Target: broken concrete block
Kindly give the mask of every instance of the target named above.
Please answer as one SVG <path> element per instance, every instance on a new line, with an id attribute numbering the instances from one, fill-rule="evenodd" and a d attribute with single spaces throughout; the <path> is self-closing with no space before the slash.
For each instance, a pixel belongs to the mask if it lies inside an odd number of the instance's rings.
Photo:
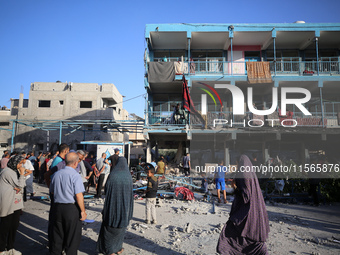
<path id="1" fill-rule="evenodd" d="M 148 226 L 143 224 L 139 224 L 140 227 L 146 229 L 148 229 Z"/>
<path id="2" fill-rule="evenodd" d="M 187 233 L 191 233 L 192 229 L 190 223 L 187 223 L 185 227 L 184 228 L 185 232 Z"/>

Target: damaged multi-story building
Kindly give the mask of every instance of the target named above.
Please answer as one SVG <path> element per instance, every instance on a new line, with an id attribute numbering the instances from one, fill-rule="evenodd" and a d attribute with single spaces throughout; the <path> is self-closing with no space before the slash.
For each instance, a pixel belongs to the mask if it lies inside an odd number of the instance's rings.
<path id="1" fill-rule="evenodd" d="M 80 141 L 112 141 L 119 142 L 128 141 L 128 133 L 126 129 L 119 129 L 116 120 L 123 121 L 128 120 L 128 113 L 123 107 L 123 97 L 113 84 L 105 83 L 101 84 L 93 83 L 60 82 L 35 82 L 31 84 L 28 100 L 24 96 L 21 92 L 19 99 L 11 99 L 11 109 L 6 111 L 6 118 L 8 122 L 5 130 L 1 131 L 3 136 L 8 141 L 0 141 L 9 145 L 13 144 L 12 149 L 18 149 L 28 151 L 56 151 L 59 143 L 68 143 L 72 149 L 89 149 Z M 9 123 L 12 118 L 14 123 Z"/>
<path id="2" fill-rule="evenodd" d="M 308 23 L 298 21 L 293 23 L 255 24 L 146 24 L 145 37 L 147 45 L 145 52 L 145 88 L 148 95 L 146 101 L 146 112 L 144 136 L 147 140 L 147 160 L 151 160 L 151 149 L 175 148 L 182 154 L 190 151 L 193 165 L 201 165 L 223 159 L 226 164 L 235 164 L 235 157 L 242 152 L 257 153 L 262 162 L 276 156 L 302 163 L 308 161 L 312 154 L 321 153 L 340 158 L 337 149 L 340 138 L 339 120 L 340 104 L 340 23 Z M 184 86 L 183 78 L 187 84 L 188 90 Z M 189 91 L 193 104 L 190 104 Z M 260 110 L 267 111 L 264 116 Z M 188 103 L 192 109 L 187 109 Z"/>

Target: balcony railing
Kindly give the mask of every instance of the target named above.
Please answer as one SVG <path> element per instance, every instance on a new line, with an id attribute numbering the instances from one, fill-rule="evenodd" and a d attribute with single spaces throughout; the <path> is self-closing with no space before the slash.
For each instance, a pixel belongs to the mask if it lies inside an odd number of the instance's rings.
<path id="1" fill-rule="evenodd" d="M 291 74 L 296 75 L 306 76 L 317 75 L 318 73 L 322 75 L 340 75 L 340 58 L 331 58 L 324 60 L 301 61 L 297 58 L 283 58 L 282 60 L 272 61 L 268 61 L 270 64 L 270 70 L 272 74 L 283 75 Z M 236 61 L 232 62 L 228 61 L 225 61 L 221 58 L 212 58 L 214 59 L 188 61 L 185 58 L 184 61 L 188 67 L 188 68 L 185 74 L 196 75 L 221 75 L 219 74 L 228 75 L 247 75 L 246 65 L 246 61 Z M 166 61 L 174 62 L 181 61 L 181 58 L 170 58 Z M 163 61 L 160 59 L 155 59 L 155 61 Z"/>
<path id="2" fill-rule="evenodd" d="M 171 125 L 177 126 L 181 125 L 184 126 L 188 121 L 188 115 L 185 113 L 181 114 L 183 115 L 178 114 L 174 114 L 174 112 L 172 111 L 155 111 L 151 112 L 147 112 L 147 115 L 148 125 L 158 126 Z"/>
<path id="3" fill-rule="evenodd" d="M 340 114 L 334 111 L 330 112 L 324 112 L 323 117 L 321 112 L 311 112 L 312 116 L 307 116 L 300 112 L 292 112 L 290 116 L 282 116 L 275 112 L 268 116 L 257 115 L 247 112 L 243 115 L 235 115 L 231 112 L 226 111 L 222 112 L 213 112 L 215 111 L 207 112 L 207 116 L 202 116 L 204 121 L 194 115 L 190 115 L 186 111 L 184 115 L 177 115 L 169 111 L 156 111 L 152 112 L 148 112 L 147 125 L 154 126 L 184 126 L 190 122 L 190 128 L 203 128 L 207 129 L 218 128 L 228 128 L 232 127 L 237 128 L 265 126 L 266 127 L 275 127 L 295 125 L 298 127 L 340 127 L 339 122 Z M 189 122 L 189 115 L 191 120 Z M 295 120 L 294 122 L 289 120 Z"/>

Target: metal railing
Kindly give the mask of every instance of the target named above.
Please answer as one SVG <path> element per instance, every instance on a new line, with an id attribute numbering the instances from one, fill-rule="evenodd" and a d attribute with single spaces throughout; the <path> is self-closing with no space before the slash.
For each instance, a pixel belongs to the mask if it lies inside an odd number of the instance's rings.
<path id="1" fill-rule="evenodd" d="M 187 124 L 188 120 L 188 115 L 183 110 L 183 114 L 176 114 L 175 115 L 173 111 L 154 111 L 150 112 L 146 112 L 148 121 L 147 125 L 159 126 L 170 125 L 175 125 L 175 126 Z"/>
<path id="2" fill-rule="evenodd" d="M 284 59 L 275 61 L 269 61 L 270 69 L 271 73 L 282 74 L 290 74 L 308 76 L 317 75 L 318 73 L 324 75 L 324 74 L 333 75 L 340 74 L 340 60 L 333 58 L 329 60 L 321 60 L 317 62 L 316 60 L 310 61 L 301 61 L 296 58 L 292 58 L 288 59 Z M 183 63 L 188 63 L 188 69 L 186 72 L 186 74 L 190 73 L 192 75 L 211 74 L 212 75 L 216 74 L 231 75 L 247 75 L 246 65 L 246 61 L 236 61 L 232 62 L 217 58 L 209 60 L 199 60 L 187 61 L 187 58 L 185 58 Z M 181 61 L 181 58 L 168 58 L 166 62 L 172 62 Z M 155 57 L 154 62 L 163 61 L 161 58 L 157 59 Z"/>
<path id="3" fill-rule="evenodd" d="M 182 61 L 182 58 L 183 57 L 160 57 L 158 58 L 154 58 L 154 62 L 173 62 Z M 186 63 L 189 60 L 187 59 L 189 58 L 185 57 L 183 59 Z"/>
<path id="4" fill-rule="evenodd" d="M 186 111 L 181 115 L 175 114 L 171 111 L 154 111 L 152 112 L 147 112 L 148 121 L 147 125 L 156 126 L 165 126 L 169 125 L 176 126 L 183 126 L 190 123 L 191 128 L 209 129 L 214 128 L 228 128 L 233 127 L 237 128 L 257 126 L 276 127 L 287 125 L 293 125 L 297 124 L 298 127 L 340 127 L 338 113 L 336 112 L 324 112 L 322 117 L 322 112 L 311 112 L 312 115 L 305 115 L 300 112 L 293 112 L 289 115 L 281 116 L 276 111 L 269 116 L 257 115 L 246 111 L 244 115 L 233 115 L 233 113 L 228 111 L 218 112 L 220 111 L 211 111 L 200 118 L 193 114 L 189 115 Z M 289 120 L 295 120 L 294 122 Z"/>

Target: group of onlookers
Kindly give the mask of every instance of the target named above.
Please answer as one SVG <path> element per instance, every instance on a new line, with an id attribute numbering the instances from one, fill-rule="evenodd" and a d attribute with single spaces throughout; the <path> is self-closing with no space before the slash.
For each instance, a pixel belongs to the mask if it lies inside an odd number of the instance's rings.
<path id="1" fill-rule="evenodd" d="M 108 254 L 119 254 L 123 252 L 123 242 L 125 233 L 133 214 L 134 200 L 132 178 L 126 159 L 119 156 L 120 149 L 115 149 L 115 154 L 109 157 L 104 152 L 97 161 L 91 155 L 87 160 L 87 152 L 80 150 L 71 152 L 68 145 L 62 143 L 59 147 L 59 153 L 55 157 L 44 174 L 43 178 L 49 188 L 51 203 L 49 219 L 48 234 L 50 254 L 59 255 L 63 253 L 70 255 L 76 255 L 81 239 L 82 223 L 87 217 L 84 202 L 84 194 L 91 182 L 91 178 L 97 185 L 96 197 L 101 197 L 101 189 L 105 185 L 105 201 L 102 216 L 102 221 L 97 244 L 97 252 Z M 268 217 L 261 190 L 255 173 L 246 173 L 238 171 L 232 183 L 235 190 L 234 200 L 231 209 L 229 218 L 220 235 L 216 251 L 222 254 L 267 254 L 267 249 L 265 244 L 269 231 Z M 29 176 L 33 174 L 34 164 L 25 153 L 5 157 L 5 161 L 1 160 L 0 183 L 0 255 L 22 254 L 14 248 L 14 241 L 24 203 L 23 191 Z M 160 159 L 155 170 L 154 164 L 145 164 L 144 169 L 148 178 L 146 190 L 146 223 L 157 224 L 155 208 L 158 184 L 158 180 L 155 173 L 165 176 L 165 168 L 164 159 Z M 251 167 L 252 163 L 246 155 L 242 155 L 238 161 L 238 165 Z M 39 166 L 43 164 L 48 157 L 42 155 L 33 162 L 40 162 L 41 157 L 45 157 Z M 216 182 L 222 181 L 222 177 L 216 174 Z M 185 164 L 190 167 L 190 157 Z M 223 172 L 221 161 L 219 172 Z M 220 187 L 223 191 L 223 182 Z M 27 194 L 33 191 L 28 189 Z"/>

